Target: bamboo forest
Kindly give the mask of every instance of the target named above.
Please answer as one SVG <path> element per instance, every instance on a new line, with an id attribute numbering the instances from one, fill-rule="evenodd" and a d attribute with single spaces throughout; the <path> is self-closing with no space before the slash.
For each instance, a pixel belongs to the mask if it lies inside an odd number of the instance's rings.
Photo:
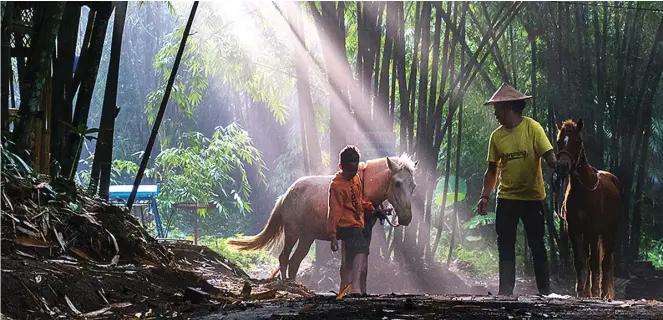
<path id="1" fill-rule="evenodd" d="M 547 319 L 657 319 L 663 309 L 663 3 L 652 1 L 407 1 L 239 1 L 3 1 L 1 6 L 2 256 L 1 319 L 85 318 L 90 319 Z"/>

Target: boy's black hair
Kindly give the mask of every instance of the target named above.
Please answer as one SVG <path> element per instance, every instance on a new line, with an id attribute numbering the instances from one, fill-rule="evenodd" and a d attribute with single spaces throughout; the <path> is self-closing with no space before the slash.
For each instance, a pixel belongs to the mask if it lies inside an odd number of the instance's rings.
<path id="1" fill-rule="evenodd" d="M 359 151 L 357 147 L 352 145 L 349 145 L 345 147 L 340 151 L 339 156 L 341 166 L 343 166 L 350 162 L 359 162 L 360 156 L 360 155 Z"/>

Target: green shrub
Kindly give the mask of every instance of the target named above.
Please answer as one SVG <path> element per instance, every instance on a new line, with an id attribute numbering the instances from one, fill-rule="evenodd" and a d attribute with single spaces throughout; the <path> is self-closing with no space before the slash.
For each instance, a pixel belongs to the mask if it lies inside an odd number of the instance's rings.
<path id="1" fill-rule="evenodd" d="M 496 246 L 487 246 L 486 248 L 478 249 L 472 249 L 464 248 L 460 245 L 454 249 L 454 257 L 457 261 L 457 265 L 459 269 L 473 276 L 482 277 L 494 275 L 498 273 L 498 254 Z"/>
<path id="2" fill-rule="evenodd" d="M 651 261 L 656 268 L 663 268 L 663 239 L 658 240 L 653 240 L 649 241 L 645 247 L 641 252 L 644 251 L 644 258 L 649 261 Z"/>

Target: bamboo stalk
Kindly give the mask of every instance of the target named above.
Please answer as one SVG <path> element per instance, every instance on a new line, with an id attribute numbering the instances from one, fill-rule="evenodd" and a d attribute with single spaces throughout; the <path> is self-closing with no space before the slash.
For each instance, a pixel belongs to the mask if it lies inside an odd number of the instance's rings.
<path id="1" fill-rule="evenodd" d="M 155 120 L 149 140 L 142 158 L 141 162 L 133 187 L 132 191 L 127 202 L 127 208 L 131 209 L 136 197 L 137 189 L 140 184 L 149 160 L 156 138 L 159 128 L 163 118 L 168 101 L 181 60 L 184 50 L 198 5 L 200 1 L 195 1 L 193 5 L 186 25 L 183 34 L 182 38 L 165 91 L 158 113 Z"/>

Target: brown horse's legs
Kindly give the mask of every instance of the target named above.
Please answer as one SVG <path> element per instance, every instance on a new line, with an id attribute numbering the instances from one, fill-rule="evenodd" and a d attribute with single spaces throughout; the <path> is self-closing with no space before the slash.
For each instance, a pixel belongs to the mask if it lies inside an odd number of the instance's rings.
<path id="1" fill-rule="evenodd" d="M 588 297 L 590 293 L 588 285 L 589 275 L 587 266 L 588 262 L 588 247 L 584 240 L 582 235 L 569 223 L 569 233 L 574 255 L 574 265 L 576 273 L 576 291 L 578 297 Z"/>
<path id="2" fill-rule="evenodd" d="M 602 281 L 602 297 L 609 300 L 613 300 L 615 295 L 614 282 L 614 252 L 614 240 L 610 240 L 602 239 L 603 241 L 604 256 L 602 262 L 602 270 L 603 274 Z"/>
<path id="3" fill-rule="evenodd" d="M 591 297 L 600 297 L 601 293 L 601 260 L 602 250 L 599 237 L 597 235 L 593 235 L 588 238 L 590 249 L 589 262 L 591 278 Z"/>
<path id="4" fill-rule="evenodd" d="M 279 257 L 280 271 L 282 280 L 287 280 L 287 273 L 286 273 L 289 262 L 290 254 L 292 250 L 298 239 L 288 235 L 287 231 L 285 234 L 284 245 L 283 249 Z"/>
<path id="5" fill-rule="evenodd" d="M 289 261 L 288 266 L 288 279 L 295 281 L 297 273 L 302 261 L 308 253 L 312 244 L 315 240 L 311 239 L 300 238 L 296 249 Z"/>

